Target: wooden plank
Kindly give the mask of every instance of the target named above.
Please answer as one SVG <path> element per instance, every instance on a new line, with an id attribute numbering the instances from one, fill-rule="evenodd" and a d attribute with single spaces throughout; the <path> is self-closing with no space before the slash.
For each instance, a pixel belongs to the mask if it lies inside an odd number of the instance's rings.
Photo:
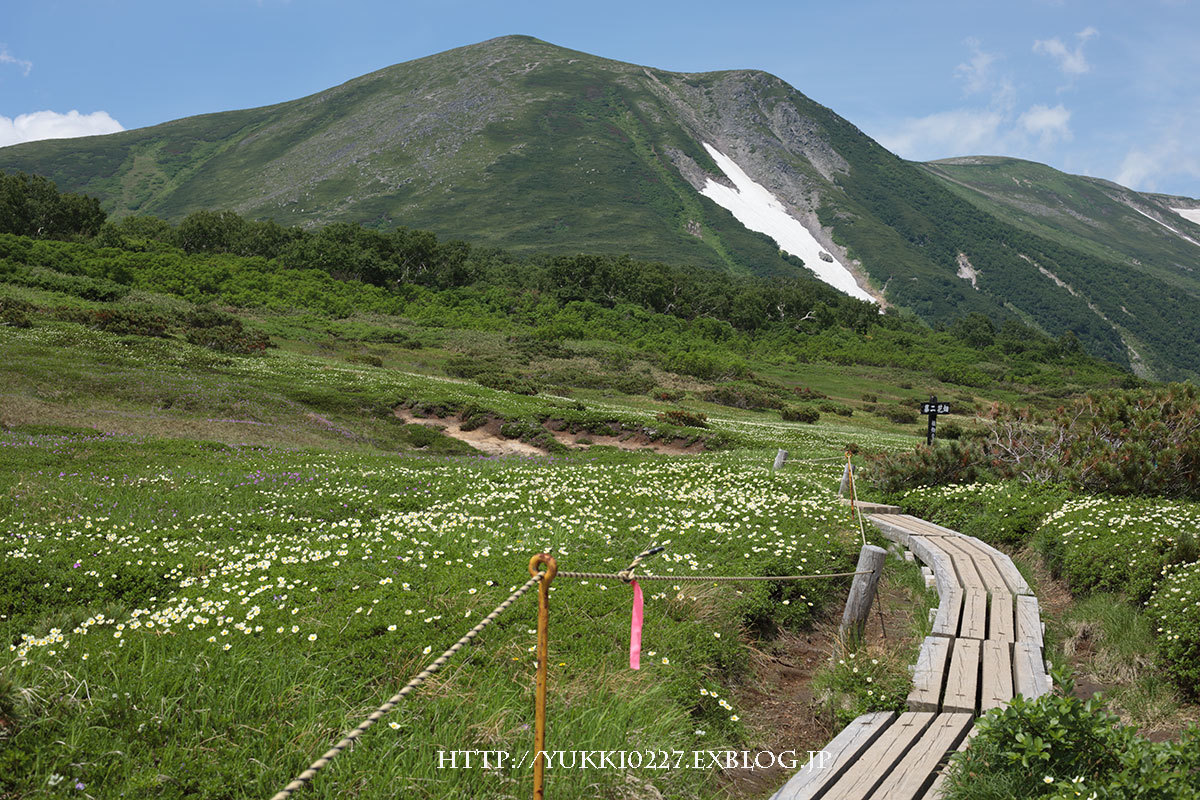
<path id="1" fill-rule="evenodd" d="M 895 515 L 873 515 L 867 515 L 867 519 L 887 538 L 903 545 L 907 546 L 911 533 L 908 529 L 896 523 L 896 521 L 899 517 Z"/>
<path id="2" fill-rule="evenodd" d="M 912 536 L 909 540 L 909 546 L 919 558 L 933 569 L 937 583 L 939 596 L 954 588 L 961 588 L 961 584 L 954 569 L 950 556 L 932 541 L 924 537 Z"/>
<path id="3" fill-rule="evenodd" d="M 993 708 L 1003 707 L 1013 698 L 1013 669 L 1011 643 L 987 639 L 982 646 L 982 679 L 980 697 L 980 712 L 983 713 Z"/>
<path id="4" fill-rule="evenodd" d="M 984 590 L 980 588 L 968 588 L 964 593 L 964 603 L 960 628 L 959 636 L 963 638 L 978 639 L 983 640 L 986 635 L 987 611 L 987 596 Z"/>
<path id="5" fill-rule="evenodd" d="M 1040 648 L 1031 643 L 1018 641 L 1013 645 L 1014 693 L 1030 698 L 1036 698 L 1051 691 L 1051 681 L 1045 669 Z"/>
<path id="6" fill-rule="evenodd" d="M 951 648 L 951 639 L 937 636 L 929 636 L 924 639 L 919 654 L 913 678 L 914 687 L 907 699 L 908 709 L 915 711 L 938 711 Z"/>
<path id="7" fill-rule="evenodd" d="M 1033 643 L 1040 650 L 1043 646 L 1043 641 L 1041 623 L 1037 598 L 1029 595 L 1023 595 L 1015 597 L 1016 609 L 1016 625 L 1015 629 L 1016 641 Z"/>
<path id="8" fill-rule="evenodd" d="M 940 714 L 869 797 L 884 800 L 917 800 L 933 782 L 937 768 L 947 756 L 966 736 L 973 723 L 973 715 L 968 713 Z"/>
<path id="9" fill-rule="evenodd" d="M 848 768 L 857 761 L 860 754 L 872 744 L 898 716 L 893 712 L 874 712 L 856 718 L 820 751 L 830 755 L 824 758 L 818 754 L 817 758 L 801 769 L 773 796 L 771 800 L 813 800 L 845 773 Z"/>
<path id="10" fill-rule="evenodd" d="M 979 674 L 981 645 L 981 640 L 960 638 L 953 641 L 950 667 L 948 672 L 942 707 L 945 712 L 976 712 L 978 705 Z"/>
<path id="11" fill-rule="evenodd" d="M 1015 641 L 1014 604 L 1014 597 L 1005 593 L 992 594 L 989 620 L 988 639 L 1010 642 Z"/>
<path id="12" fill-rule="evenodd" d="M 861 800 L 869 795 L 891 769 L 920 737 L 933 721 L 936 715 L 931 712 L 905 712 L 900 715 L 872 745 L 864 751 L 858 759 L 830 789 L 828 793 L 821 796 L 821 800 Z"/>
<path id="13" fill-rule="evenodd" d="M 898 506 L 862 501 L 858 501 L 854 506 L 861 510 L 863 514 L 871 515 L 875 514 L 886 515 L 897 515 L 901 512 Z M 850 501 L 846 498 L 842 498 L 842 503 L 848 505 Z"/>
<path id="14" fill-rule="evenodd" d="M 946 769 L 947 765 L 943 765 L 939 770 L 932 784 L 923 796 L 921 800 L 942 800 L 943 794 L 943 786 L 946 780 Z M 967 749 L 971 741 L 979 730 L 977 726 L 973 726 L 969 730 L 967 734 L 955 749 L 955 752 L 961 752 Z"/>
<path id="15" fill-rule="evenodd" d="M 907 515 L 899 515 L 898 518 L 903 524 L 910 527 L 914 532 L 933 537 L 956 536 L 963 535 L 957 531 L 935 524 L 918 517 Z"/>
<path id="16" fill-rule="evenodd" d="M 988 588 L 975 565 L 974 561 L 970 554 L 959 542 L 956 537 L 944 537 L 938 540 L 938 546 L 950 555 L 954 567 L 960 583 L 965 589 L 980 589 L 986 592 Z"/>
<path id="17" fill-rule="evenodd" d="M 940 602 L 936 612 L 931 632 L 935 635 L 953 638 L 957 635 L 963 603 L 963 591 L 956 587 L 950 591 L 941 595 Z"/>
<path id="18" fill-rule="evenodd" d="M 953 540 L 960 549 L 969 554 L 983 582 L 989 593 L 998 592 L 1008 593 L 1010 590 L 1008 585 L 993 561 L 990 553 L 981 547 L 982 543 L 973 537 L 964 536 Z"/>
<path id="19" fill-rule="evenodd" d="M 1033 592 L 1012 561 L 1010 557 L 987 543 L 975 539 L 976 544 L 991 556 L 993 562 L 1003 578 L 1011 593 L 1015 595 L 1026 594 L 1032 595 Z"/>

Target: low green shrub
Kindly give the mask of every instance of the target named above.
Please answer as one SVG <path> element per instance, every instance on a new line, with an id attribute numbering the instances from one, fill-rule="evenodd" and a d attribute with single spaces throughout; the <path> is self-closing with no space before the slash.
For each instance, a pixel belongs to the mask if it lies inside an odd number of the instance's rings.
<path id="1" fill-rule="evenodd" d="M 922 487 L 904 492 L 896 501 L 905 512 L 976 537 L 991 544 L 1018 547 L 1031 542 L 1045 517 L 1062 506 L 1071 495 L 1067 488 L 1055 485 L 1027 484 L 1015 481 L 996 483 Z"/>
<path id="2" fill-rule="evenodd" d="M 1147 612 L 1155 624 L 1157 648 L 1164 668 L 1181 689 L 1193 697 L 1200 696 L 1200 561 L 1169 568 L 1148 602 Z"/>
<path id="3" fill-rule="evenodd" d="M 223 353 L 243 355 L 262 354 L 270 345 L 270 338 L 260 332 L 246 330 L 239 324 L 235 326 L 222 326 L 206 328 L 190 329 L 185 334 L 185 339 L 190 343 Z"/>
<path id="4" fill-rule="evenodd" d="M 1007 707 L 990 711 L 976 723 L 976 735 L 967 749 L 951 758 L 945 795 L 950 800 L 1001 800 L 1043 798 L 1063 799 L 1080 797 L 1113 800 L 1129 798 L 1152 798 L 1164 800 L 1194 799 L 1200 774 L 1200 729 L 1193 727 L 1183 733 L 1179 742 L 1153 742 L 1140 736 L 1133 728 L 1121 725 L 1118 717 L 1107 711 L 1100 699 L 1082 700 L 1070 695 L 1071 683 L 1056 675 L 1060 694 L 1048 694 L 1033 700 L 1018 695 Z"/>
<path id="5" fill-rule="evenodd" d="M 818 408 L 821 412 L 834 414 L 847 417 L 852 416 L 853 410 L 847 406 L 831 401 L 826 401 L 819 404 Z"/>
<path id="6" fill-rule="evenodd" d="M 657 415 L 658 420 L 664 422 L 684 427 L 688 427 L 707 428 L 707 415 L 699 412 L 692 412 L 681 409 L 670 409 Z"/>
<path id="7" fill-rule="evenodd" d="M 887 502 L 894 502 L 900 499 L 907 490 L 913 488 L 989 482 L 998 478 L 980 444 L 968 441 L 936 442 L 932 447 L 922 444 L 909 451 L 869 455 L 863 478 L 876 489 Z"/>
<path id="8" fill-rule="evenodd" d="M 472 431 L 484 426 L 488 421 L 490 414 L 488 410 L 475 403 L 469 403 L 459 410 L 459 416 L 461 421 L 460 428 L 463 431 Z"/>
<path id="9" fill-rule="evenodd" d="M 377 367 L 383 367 L 383 361 L 379 356 L 367 353 L 351 353 L 344 358 L 348 363 L 355 364 L 359 364 Z"/>
<path id="10" fill-rule="evenodd" d="M 951 421 L 938 425 L 936 433 L 937 438 L 947 440 L 956 440 L 961 438 L 964 432 L 962 426 L 955 422 Z"/>
<path id="11" fill-rule="evenodd" d="M 1075 592 L 1108 591 L 1123 593 L 1133 601 L 1146 602 L 1161 576 L 1164 568 L 1187 556 L 1187 545 L 1179 552 L 1181 541 L 1200 528 L 1200 505 L 1175 501 L 1133 498 L 1087 497 L 1067 502 L 1057 511 L 1047 516 L 1038 531 L 1038 544 L 1053 570 L 1065 577 Z"/>
<path id="12" fill-rule="evenodd" d="M 912 407 L 895 404 L 885 404 L 876 407 L 875 413 L 897 424 L 911 424 L 917 422 L 919 415 L 918 410 Z"/>
<path id="13" fill-rule="evenodd" d="M 61 308 L 54 311 L 54 316 L 64 321 L 79 323 L 89 327 L 120 335 L 134 335 L 156 337 L 167 337 L 168 321 L 166 317 L 152 310 L 132 308 L 128 309 L 114 308 L 93 309 Z"/>
<path id="14" fill-rule="evenodd" d="M 815 423 L 820 419 L 820 414 L 818 410 L 807 406 L 787 406 L 781 409 L 781 418 L 786 421 L 791 421 L 809 423 Z"/>
<path id="15" fill-rule="evenodd" d="M 776 392 L 752 384 L 731 382 L 717 385 L 703 396 L 706 401 L 731 407 L 748 410 L 762 410 L 783 408 L 784 404 Z"/>

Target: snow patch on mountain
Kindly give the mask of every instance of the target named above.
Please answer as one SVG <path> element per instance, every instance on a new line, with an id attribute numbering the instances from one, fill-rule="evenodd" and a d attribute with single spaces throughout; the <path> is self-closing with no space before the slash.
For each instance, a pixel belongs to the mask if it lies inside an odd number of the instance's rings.
<path id="1" fill-rule="evenodd" d="M 1153 221 L 1180 237 L 1196 246 L 1200 246 L 1200 242 L 1146 212 L 1131 203 L 1126 203 L 1140 214 Z"/>
<path id="2" fill-rule="evenodd" d="M 871 302 L 877 301 L 858 284 L 849 269 L 824 249 L 809 230 L 798 220 L 789 214 L 782 203 L 767 189 L 754 181 L 730 158 L 707 143 L 702 144 L 714 161 L 733 184 L 734 189 L 708 178 L 701 193 L 727 210 L 748 229 L 771 236 L 782 250 L 803 260 L 806 267 L 815 273 L 820 280 L 853 297 Z"/>
<path id="3" fill-rule="evenodd" d="M 1200 208 L 1193 208 L 1189 209 L 1185 208 L 1171 208 L 1172 211 L 1185 219 L 1197 224 L 1200 224 Z"/>

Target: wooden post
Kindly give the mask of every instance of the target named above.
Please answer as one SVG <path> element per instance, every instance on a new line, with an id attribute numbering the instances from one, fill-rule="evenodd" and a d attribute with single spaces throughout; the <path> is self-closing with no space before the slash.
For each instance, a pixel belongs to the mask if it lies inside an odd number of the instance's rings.
<path id="1" fill-rule="evenodd" d="M 535 746 L 533 800 L 544 800 L 545 741 L 548 652 L 548 590 L 557 570 L 556 561 L 552 556 L 544 553 L 533 556 L 528 568 L 533 577 L 539 573 L 538 566 L 542 564 L 546 566 L 545 574 L 539 585 L 539 597 L 537 647 L 537 669 L 535 707 Z"/>
<path id="2" fill-rule="evenodd" d="M 840 641 L 847 643 L 861 636 L 876 592 L 877 584 L 887 558 L 887 553 L 883 548 L 869 544 L 862 547 L 855 572 L 864 573 L 854 577 L 838 633 Z"/>
<path id="3" fill-rule="evenodd" d="M 789 452 L 783 449 L 779 449 L 775 458 L 773 467 L 773 471 L 777 471 L 783 467 Z"/>

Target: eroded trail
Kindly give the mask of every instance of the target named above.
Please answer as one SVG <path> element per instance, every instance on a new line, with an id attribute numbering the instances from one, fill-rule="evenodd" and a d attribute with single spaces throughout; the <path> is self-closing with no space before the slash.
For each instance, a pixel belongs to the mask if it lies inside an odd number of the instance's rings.
<path id="1" fill-rule="evenodd" d="M 443 418 L 419 417 L 408 407 L 400 406 L 393 409 L 394 416 L 409 424 L 418 424 L 439 428 L 445 434 L 490 455 L 512 455 L 545 456 L 548 452 L 532 444 L 503 436 L 500 431 L 504 421 L 492 418 L 485 424 L 472 430 L 463 430 L 461 420 L 452 416 Z M 627 432 L 621 435 L 599 435 L 583 432 L 573 433 L 551 420 L 542 426 L 559 443 L 571 449 L 585 449 L 591 446 L 610 446 L 629 451 L 651 451 L 662 454 L 692 454 L 704 451 L 701 441 L 690 444 L 678 439 L 672 441 L 652 440 L 643 433 Z"/>

